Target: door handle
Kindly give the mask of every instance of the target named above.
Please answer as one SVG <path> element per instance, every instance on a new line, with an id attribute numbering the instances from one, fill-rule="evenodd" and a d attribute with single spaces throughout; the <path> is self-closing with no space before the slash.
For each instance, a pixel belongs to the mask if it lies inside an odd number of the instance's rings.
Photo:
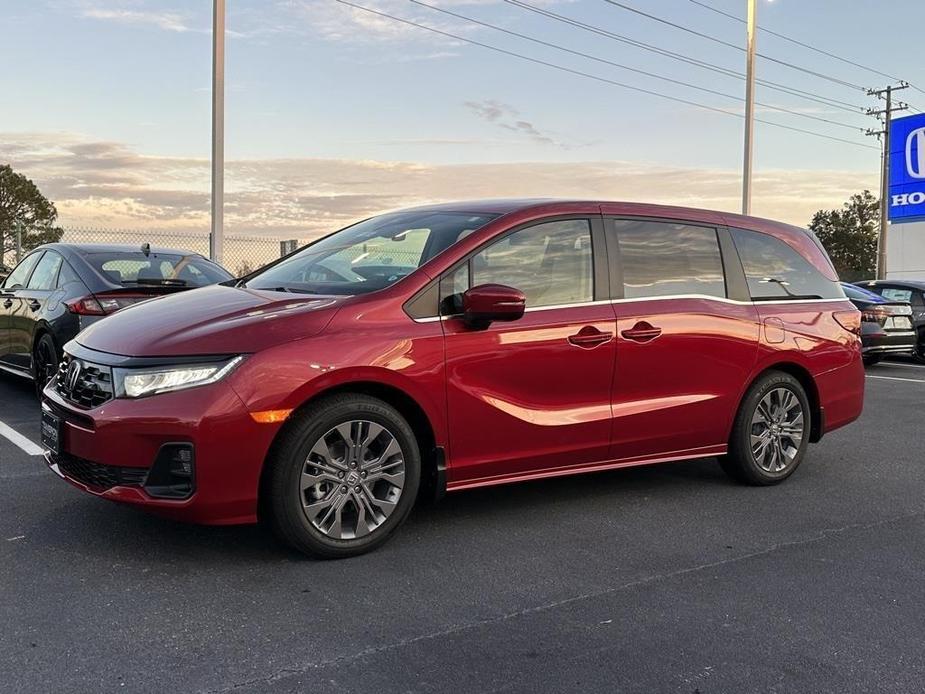
<path id="1" fill-rule="evenodd" d="M 9 309 L 12 305 L 13 303 L 11 299 L 6 299 L 3 304 L 4 309 Z"/>
<path id="2" fill-rule="evenodd" d="M 585 326 L 576 334 L 568 337 L 568 342 L 574 346 L 585 348 L 591 348 L 610 341 L 613 337 L 613 333 L 603 332 L 592 326 Z"/>
<path id="3" fill-rule="evenodd" d="M 652 325 L 645 321 L 641 321 L 634 324 L 633 328 L 622 331 L 621 335 L 626 339 L 641 343 L 647 343 L 659 337 L 662 333 L 661 329 Z"/>
<path id="4" fill-rule="evenodd" d="M 29 308 L 34 312 L 38 311 L 41 307 L 41 303 L 36 300 L 34 300 L 29 303 Z"/>

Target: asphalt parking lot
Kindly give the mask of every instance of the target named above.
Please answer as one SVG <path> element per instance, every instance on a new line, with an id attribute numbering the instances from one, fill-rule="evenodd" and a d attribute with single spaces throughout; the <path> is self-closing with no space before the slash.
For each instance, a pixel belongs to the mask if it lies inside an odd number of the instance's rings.
<path id="1" fill-rule="evenodd" d="M 372 555 L 336 562 L 313 561 L 291 553 L 258 527 L 202 528 L 168 522 L 84 495 L 56 478 L 43 463 L 0 435 L 0 687 L 1 691 L 406 692 L 914 692 L 925 688 L 925 470 L 922 453 L 925 406 L 925 367 L 891 362 L 868 369 L 866 412 L 857 424 L 827 436 L 786 484 L 765 490 L 730 483 L 713 461 L 679 463 L 458 493 L 436 506 L 419 509 L 393 541 Z M 32 441 L 38 441 L 37 406 L 28 383 L 0 374 L 0 422 Z"/>

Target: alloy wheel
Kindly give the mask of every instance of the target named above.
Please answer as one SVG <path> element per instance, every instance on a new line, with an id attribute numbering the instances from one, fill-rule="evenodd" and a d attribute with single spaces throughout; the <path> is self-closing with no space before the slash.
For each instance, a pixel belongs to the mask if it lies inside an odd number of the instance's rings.
<path id="1" fill-rule="evenodd" d="M 404 453 L 396 438 L 386 427 L 372 421 L 352 420 L 335 426 L 316 441 L 304 463 L 299 483 L 303 512 L 312 526 L 329 538 L 340 540 L 360 538 L 372 533 L 386 521 L 395 509 L 401 496 L 405 480 L 405 462 Z"/>
<path id="2" fill-rule="evenodd" d="M 789 388 L 777 387 L 767 392 L 758 403 L 752 418 L 750 442 L 752 454 L 757 465 L 766 472 L 776 474 L 783 472 L 796 458 L 804 435 L 805 421 L 803 408 L 798 397 Z"/>

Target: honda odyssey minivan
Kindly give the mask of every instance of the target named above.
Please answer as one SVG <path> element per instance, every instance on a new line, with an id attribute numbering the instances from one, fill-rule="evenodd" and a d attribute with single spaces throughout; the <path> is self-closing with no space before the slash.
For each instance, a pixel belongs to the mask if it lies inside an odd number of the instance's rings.
<path id="1" fill-rule="evenodd" d="M 178 519 L 210 524 L 236 524 L 265 519 L 289 545 L 316 556 L 343 557 L 367 551 L 383 543 L 407 517 L 416 499 L 482 486 L 670 461 L 715 457 L 732 478 L 751 485 L 776 485 L 796 471 L 810 444 L 860 416 L 863 395 L 859 312 L 846 298 L 827 255 L 812 233 L 785 224 L 730 214 L 653 205 L 602 202 L 517 200 L 435 205 L 377 216 L 327 236 L 245 278 L 126 308 L 69 341 L 59 373 L 43 392 L 42 433 L 51 470 L 85 492 Z"/>

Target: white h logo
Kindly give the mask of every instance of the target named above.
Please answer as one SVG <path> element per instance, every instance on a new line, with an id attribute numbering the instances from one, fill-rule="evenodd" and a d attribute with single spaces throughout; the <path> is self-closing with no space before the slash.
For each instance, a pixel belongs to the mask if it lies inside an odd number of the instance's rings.
<path id="1" fill-rule="evenodd" d="M 925 128 L 920 128 L 911 132 L 906 141 L 905 151 L 907 172 L 910 177 L 917 179 L 925 179 Z"/>

